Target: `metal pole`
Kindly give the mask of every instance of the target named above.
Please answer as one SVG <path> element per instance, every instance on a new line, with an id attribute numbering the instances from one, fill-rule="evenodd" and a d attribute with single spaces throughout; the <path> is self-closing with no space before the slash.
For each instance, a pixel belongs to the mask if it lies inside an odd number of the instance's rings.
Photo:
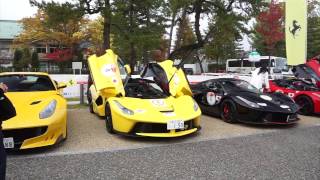
<path id="1" fill-rule="evenodd" d="M 84 104 L 84 86 L 81 82 L 80 87 L 80 104 Z"/>

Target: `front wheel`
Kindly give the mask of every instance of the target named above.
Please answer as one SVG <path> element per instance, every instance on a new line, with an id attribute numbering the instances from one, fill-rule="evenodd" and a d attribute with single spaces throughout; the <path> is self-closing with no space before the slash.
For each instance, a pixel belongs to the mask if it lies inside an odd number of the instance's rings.
<path id="1" fill-rule="evenodd" d="M 112 116 L 110 107 L 109 103 L 106 103 L 105 110 L 105 117 L 106 129 L 110 134 L 114 134 L 113 126 L 112 121 Z"/>
<path id="2" fill-rule="evenodd" d="M 231 100 L 228 99 L 224 100 L 221 104 L 220 109 L 221 117 L 224 121 L 229 123 L 233 123 L 237 122 L 237 113 L 236 104 Z"/>
<path id="3" fill-rule="evenodd" d="M 299 113 L 303 115 L 308 115 L 312 114 L 314 109 L 314 105 L 312 99 L 306 96 L 298 96 L 295 100 L 295 101 L 300 107 Z"/>

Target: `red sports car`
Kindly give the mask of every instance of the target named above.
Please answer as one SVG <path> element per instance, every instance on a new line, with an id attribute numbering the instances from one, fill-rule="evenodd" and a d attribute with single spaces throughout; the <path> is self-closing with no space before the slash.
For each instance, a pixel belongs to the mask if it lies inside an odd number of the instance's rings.
<path id="1" fill-rule="evenodd" d="M 300 79 L 296 79 L 294 78 L 292 79 L 288 79 L 270 80 L 270 88 L 271 92 L 280 92 L 286 94 L 294 100 L 300 107 L 300 113 L 304 115 L 309 115 L 314 113 L 316 114 L 320 114 L 320 89 L 313 84 Z"/>
<path id="2" fill-rule="evenodd" d="M 299 65 L 295 67 L 293 71 L 294 71 L 294 75 L 298 78 L 299 78 L 309 79 L 313 81 L 315 82 L 312 82 L 316 84 L 319 89 L 320 87 L 320 59 L 319 61 L 320 56 L 318 56 L 311 59 L 304 64 Z"/>

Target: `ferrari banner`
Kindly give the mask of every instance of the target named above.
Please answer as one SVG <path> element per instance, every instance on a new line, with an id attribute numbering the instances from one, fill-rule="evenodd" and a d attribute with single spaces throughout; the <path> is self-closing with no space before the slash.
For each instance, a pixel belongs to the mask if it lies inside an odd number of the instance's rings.
<path id="1" fill-rule="evenodd" d="M 286 51 L 288 63 L 288 65 L 293 65 L 304 64 L 306 60 L 307 42 L 307 1 L 305 0 L 287 0 L 285 8 L 286 10 L 285 28 L 286 34 Z"/>

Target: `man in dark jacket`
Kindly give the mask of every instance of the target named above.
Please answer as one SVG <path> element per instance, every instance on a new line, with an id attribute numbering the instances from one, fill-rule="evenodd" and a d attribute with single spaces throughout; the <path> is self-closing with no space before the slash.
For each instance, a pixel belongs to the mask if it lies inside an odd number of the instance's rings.
<path id="1" fill-rule="evenodd" d="M 16 112 L 14 107 L 10 101 L 5 95 L 4 93 L 8 90 L 8 88 L 5 84 L 1 83 L 0 84 L 0 180 L 5 180 L 6 168 L 6 153 L 4 147 L 3 141 L 2 126 L 2 121 L 8 120 L 16 115 Z"/>

